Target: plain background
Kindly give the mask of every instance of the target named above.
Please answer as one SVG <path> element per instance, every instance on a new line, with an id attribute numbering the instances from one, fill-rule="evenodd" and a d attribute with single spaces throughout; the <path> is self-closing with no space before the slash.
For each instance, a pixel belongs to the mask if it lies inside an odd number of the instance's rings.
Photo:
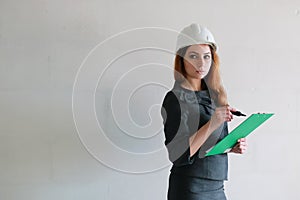
<path id="1" fill-rule="evenodd" d="M 122 172 L 123 165 L 134 168 L 126 157 L 117 158 L 121 165 L 110 166 L 96 159 L 81 141 L 75 126 L 72 109 L 72 93 L 76 75 L 83 61 L 92 49 L 111 36 L 127 30 L 145 27 L 157 27 L 179 31 L 185 26 L 193 22 L 205 25 L 213 32 L 220 48 L 221 67 L 223 80 L 229 95 L 231 105 L 248 114 L 256 112 L 274 112 L 275 116 L 248 138 L 249 148 L 245 155 L 230 155 L 229 180 L 226 184 L 226 193 L 229 200 L 272 199 L 283 199 L 296 200 L 300 198 L 299 192 L 300 164 L 299 154 L 300 104 L 300 86 L 299 81 L 300 67 L 300 1 L 292 0 L 266 0 L 262 1 L 218 0 L 205 1 L 199 0 L 182 1 L 160 0 L 148 1 L 130 0 L 126 1 L 116 0 L 106 1 L 102 0 L 66 0 L 62 1 L 32 0 L 23 1 L 9 0 L 0 0 L 0 168 L 0 200 L 48 200 L 53 199 L 76 200 L 82 199 L 95 200 L 117 200 L 121 199 L 140 200 L 165 200 L 170 165 L 163 166 L 159 169 L 146 173 Z M 101 83 L 96 96 L 96 107 L 98 118 L 105 121 L 103 126 L 108 137 L 118 146 L 131 152 L 142 153 L 162 148 L 163 140 L 162 134 L 138 136 L 133 132 L 135 138 L 144 141 L 138 145 L 126 139 L 133 136 L 124 134 L 120 136 L 116 134 L 114 118 L 111 118 L 110 91 L 113 85 L 109 85 L 109 80 L 121 80 L 122 73 L 115 68 L 128 70 L 136 65 L 135 61 L 139 60 L 138 64 L 153 62 L 165 64 L 172 68 L 172 56 L 166 54 L 160 57 L 153 52 L 142 51 L 142 56 L 138 52 L 130 57 L 123 56 L 122 63 L 116 62 L 107 75 L 107 82 Z M 138 124 L 149 120 L 147 110 L 143 111 L 134 109 L 136 105 L 142 110 L 146 104 L 148 109 L 154 99 L 158 105 L 166 90 L 159 90 L 145 86 L 147 93 L 134 93 L 138 99 L 132 108 L 132 116 Z M 134 77 L 146 78 L 159 77 L 167 87 L 172 87 L 172 75 L 170 70 L 150 71 L 145 74 L 137 71 Z M 159 42 L 173 49 L 177 39 L 171 33 L 169 37 L 162 36 Z M 113 159 L 115 155 L 99 146 L 99 152 Z M 141 167 L 160 161 L 145 160 L 137 161 Z M 152 34 L 136 35 L 146 41 L 151 41 Z M 116 107 L 127 91 L 121 88 Z M 111 49 L 120 49 L 122 44 L 112 43 Z M 231 125 L 232 128 L 242 120 L 237 118 Z M 135 42 L 135 38 L 131 35 L 127 45 Z M 127 80 L 125 75 L 122 80 L 130 85 L 132 78 Z M 151 115 L 158 117 L 158 108 Z M 118 123 L 128 119 L 119 117 Z M 148 61 L 145 55 L 154 55 Z M 161 154 L 163 160 L 167 163 L 165 154 Z M 159 91 L 150 94 L 149 91 Z M 99 69 L 105 68 L 99 65 Z"/>

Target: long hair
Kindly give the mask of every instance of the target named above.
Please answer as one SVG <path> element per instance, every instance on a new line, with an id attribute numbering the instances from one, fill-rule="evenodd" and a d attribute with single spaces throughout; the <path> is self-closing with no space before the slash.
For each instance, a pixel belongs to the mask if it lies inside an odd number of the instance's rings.
<path id="1" fill-rule="evenodd" d="M 220 65 L 219 58 L 215 50 L 210 46 L 210 48 L 212 55 L 212 65 L 210 68 L 210 70 L 204 79 L 204 83 L 205 83 L 210 93 L 211 97 L 215 102 L 217 106 L 221 106 L 228 105 L 227 95 L 224 86 L 223 86 L 220 74 Z M 183 82 L 186 78 L 186 73 L 183 60 L 186 52 L 189 46 L 182 48 L 178 50 L 175 57 L 174 68 L 174 76 L 175 80 L 179 82 Z"/>

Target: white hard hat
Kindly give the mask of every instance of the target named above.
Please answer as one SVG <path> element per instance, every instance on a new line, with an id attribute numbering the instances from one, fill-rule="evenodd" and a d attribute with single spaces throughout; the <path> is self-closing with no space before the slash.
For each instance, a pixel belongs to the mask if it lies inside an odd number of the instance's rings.
<path id="1" fill-rule="evenodd" d="M 188 26 L 181 30 L 181 31 L 177 37 L 176 53 L 180 48 L 181 48 L 195 44 L 206 44 L 211 45 L 216 51 L 218 47 L 216 43 L 212 34 L 207 28 L 195 23 L 192 23 L 192 24 Z"/>

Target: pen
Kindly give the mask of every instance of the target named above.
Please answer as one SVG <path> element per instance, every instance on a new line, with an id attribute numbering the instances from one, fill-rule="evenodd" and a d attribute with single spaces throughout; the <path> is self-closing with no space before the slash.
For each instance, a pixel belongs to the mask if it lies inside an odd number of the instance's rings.
<path id="1" fill-rule="evenodd" d="M 231 111 L 232 114 L 238 116 L 247 116 L 239 111 Z"/>

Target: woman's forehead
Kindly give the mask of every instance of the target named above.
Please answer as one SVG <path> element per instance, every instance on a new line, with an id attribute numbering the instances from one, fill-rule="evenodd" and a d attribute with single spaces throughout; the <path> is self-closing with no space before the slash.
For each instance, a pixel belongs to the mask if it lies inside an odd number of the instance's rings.
<path id="1" fill-rule="evenodd" d="M 193 51 L 201 53 L 206 52 L 204 53 L 210 52 L 210 46 L 207 44 L 193 44 L 195 45 L 191 45 L 187 50 L 188 52 Z"/>

